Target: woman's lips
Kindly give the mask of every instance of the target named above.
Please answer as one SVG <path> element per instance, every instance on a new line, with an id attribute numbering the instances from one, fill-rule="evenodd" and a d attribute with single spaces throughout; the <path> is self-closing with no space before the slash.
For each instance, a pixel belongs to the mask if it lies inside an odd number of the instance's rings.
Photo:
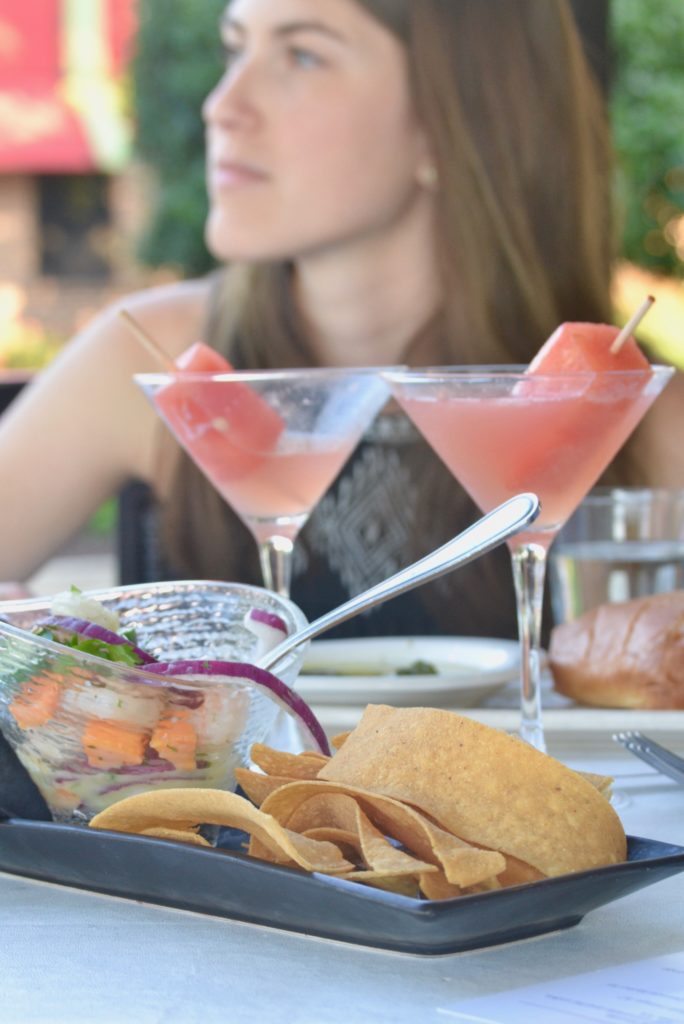
<path id="1" fill-rule="evenodd" d="M 241 188 L 264 183 L 267 179 L 267 175 L 262 171 L 250 165 L 227 161 L 223 161 L 213 164 L 211 172 L 211 180 L 214 187 L 221 189 Z"/>

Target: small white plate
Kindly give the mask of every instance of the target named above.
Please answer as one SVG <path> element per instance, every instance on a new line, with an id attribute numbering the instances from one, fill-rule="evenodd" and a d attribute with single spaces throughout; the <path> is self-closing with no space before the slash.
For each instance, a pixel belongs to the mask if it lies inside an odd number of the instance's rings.
<path id="1" fill-rule="evenodd" d="M 446 707 L 471 707 L 517 676 L 520 650 L 516 641 L 465 637 L 418 636 L 315 641 L 311 645 L 296 684 L 297 691 L 311 704 L 364 705 L 370 702 L 409 706 L 419 704 Z M 417 662 L 425 662 L 437 669 L 437 674 L 404 674 Z"/>

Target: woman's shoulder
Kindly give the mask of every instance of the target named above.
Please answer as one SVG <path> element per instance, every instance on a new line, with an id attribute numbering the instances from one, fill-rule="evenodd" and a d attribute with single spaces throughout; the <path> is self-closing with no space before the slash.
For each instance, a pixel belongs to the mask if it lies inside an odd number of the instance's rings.
<path id="1" fill-rule="evenodd" d="M 128 330 L 120 316 L 121 312 L 125 311 L 135 318 L 142 328 L 154 338 L 171 358 L 175 359 L 192 341 L 200 340 L 206 322 L 213 286 L 211 277 L 171 282 L 144 289 L 117 299 L 108 306 L 99 317 L 103 326 L 117 324 Z"/>
<path id="2" fill-rule="evenodd" d="M 684 451 L 681 440 L 684 435 L 684 371 L 676 372 L 637 430 L 633 444 L 640 485 L 681 488 L 684 484 Z"/>

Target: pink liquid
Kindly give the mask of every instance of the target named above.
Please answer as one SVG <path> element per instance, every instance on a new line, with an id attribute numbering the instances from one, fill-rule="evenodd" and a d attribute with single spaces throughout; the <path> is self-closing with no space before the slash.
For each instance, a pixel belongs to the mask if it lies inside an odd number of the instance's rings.
<path id="1" fill-rule="evenodd" d="M 304 434 L 283 434 L 273 449 L 260 452 L 241 449 L 241 472 L 235 472 L 233 445 L 229 466 L 222 464 L 220 444 L 213 443 L 211 457 L 207 459 L 207 449 L 196 450 L 191 442 L 186 442 L 185 447 L 227 502 L 247 524 L 259 540 L 273 535 L 273 521 L 278 521 L 278 533 L 293 539 L 312 509 L 336 477 L 358 442 L 358 434 L 323 439 Z"/>
<path id="2" fill-rule="evenodd" d="M 617 389 L 601 379 L 581 393 L 550 392 L 547 378 L 542 387 L 517 383 L 514 391 L 503 397 L 484 392 L 472 396 L 443 392 L 438 396 L 405 391 L 397 397 L 408 415 L 479 507 L 485 512 L 517 493 L 530 490 L 540 496 L 542 509 L 532 531 L 514 538 L 514 547 L 529 541 L 548 546 L 563 523 L 586 494 L 653 402 L 655 393 L 643 394 L 645 379 Z"/>

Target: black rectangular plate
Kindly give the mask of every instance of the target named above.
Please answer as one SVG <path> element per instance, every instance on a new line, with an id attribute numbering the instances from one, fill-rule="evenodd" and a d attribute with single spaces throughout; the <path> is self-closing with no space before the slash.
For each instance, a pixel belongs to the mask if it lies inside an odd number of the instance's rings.
<path id="1" fill-rule="evenodd" d="M 507 889 L 442 901 L 418 900 L 334 878 L 265 863 L 234 850 L 201 848 L 170 841 L 47 822 L 12 819 L 0 822 L 0 871 L 77 888 L 378 948 L 414 954 L 437 955 L 496 945 L 570 927 L 591 910 L 684 870 L 684 847 L 629 836 L 627 862 Z"/>

